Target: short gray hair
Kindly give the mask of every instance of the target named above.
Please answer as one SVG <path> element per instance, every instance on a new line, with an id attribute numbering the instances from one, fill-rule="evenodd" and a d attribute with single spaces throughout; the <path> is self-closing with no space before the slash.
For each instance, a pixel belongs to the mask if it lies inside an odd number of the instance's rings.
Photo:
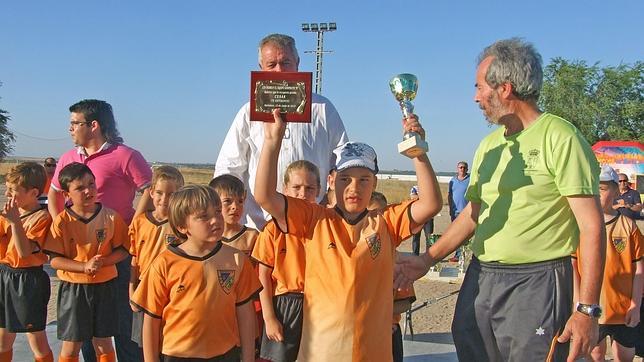
<path id="1" fill-rule="evenodd" d="M 478 58 L 478 64 L 488 57 L 493 57 L 485 78 L 488 83 L 493 89 L 504 83 L 511 83 L 513 87 L 513 92 L 520 100 L 538 100 L 543 82 L 543 78 L 542 59 L 540 55 L 532 44 L 520 38 L 512 38 L 510 39 L 500 40 L 485 48 Z"/>
<path id="2" fill-rule="evenodd" d="M 299 56 L 296 47 L 294 38 L 290 36 L 283 34 L 276 33 L 265 36 L 260 42 L 258 48 L 258 60 L 260 65 L 262 62 L 262 48 L 269 43 L 274 45 L 281 49 L 285 49 L 290 51 L 294 56 L 297 62 L 299 60 Z"/>

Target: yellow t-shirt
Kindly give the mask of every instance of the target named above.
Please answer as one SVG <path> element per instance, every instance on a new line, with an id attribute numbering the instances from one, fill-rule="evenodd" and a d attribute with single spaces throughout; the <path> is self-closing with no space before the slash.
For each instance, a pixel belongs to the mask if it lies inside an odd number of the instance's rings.
<path id="1" fill-rule="evenodd" d="M 470 201 L 481 205 L 474 237 L 471 247 L 475 256 L 483 262 L 497 262 L 509 264 L 519 264 L 546 261 L 568 256 L 576 249 L 579 241 L 579 229 L 566 197 L 578 195 L 599 195 L 599 165 L 589 144 L 572 124 L 552 114 L 543 113 L 533 124 L 519 133 L 509 136 L 504 135 L 505 127 L 500 127 L 482 140 L 476 152 L 466 198 Z"/>

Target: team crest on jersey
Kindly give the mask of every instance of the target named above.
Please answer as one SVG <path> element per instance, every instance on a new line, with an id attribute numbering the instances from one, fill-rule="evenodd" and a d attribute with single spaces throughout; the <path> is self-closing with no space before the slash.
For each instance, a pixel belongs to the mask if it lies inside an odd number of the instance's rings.
<path id="1" fill-rule="evenodd" d="M 622 238 L 612 238 L 612 243 L 616 251 L 621 254 L 625 249 L 626 245 L 625 246 L 626 243 L 624 239 Z"/>
<path id="2" fill-rule="evenodd" d="M 367 245 L 368 245 L 371 257 L 374 259 L 378 256 L 381 250 L 381 241 L 378 234 L 376 233 L 366 238 Z"/>
<path id="3" fill-rule="evenodd" d="M 539 161 L 540 150 L 536 149 L 533 149 L 528 151 L 528 156 L 526 162 L 526 168 L 529 169 L 536 169 Z"/>
<path id="4" fill-rule="evenodd" d="M 235 272 L 234 270 L 218 270 L 218 279 L 219 283 L 223 290 L 226 294 L 229 294 L 232 288 L 234 282 Z"/>
<path id="5" fill-rule="evenodd" d="M 97 229 L 95 233 L 97 242 L 101 243 L 105 241 L 106 237 L 106 229 L 102 228 L 104 229 Z"/>
<path id="6" fill-rule="evenodd" d="M 178 239 L 175 235 L 171 234 L 165 234 L 165 241 L 167 245 L 173 245 L 173 246 L 177 244 Z"/>

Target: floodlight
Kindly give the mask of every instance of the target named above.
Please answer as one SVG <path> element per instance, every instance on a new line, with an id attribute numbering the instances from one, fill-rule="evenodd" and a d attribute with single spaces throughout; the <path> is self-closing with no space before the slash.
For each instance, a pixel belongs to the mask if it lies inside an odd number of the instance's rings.
<path id="1" fill-rule="evenodd" d="M 317 32 L 318 30 L 318 24 L 316 23 L 311 23 L 310 26 L 311 31 Z"/>
<path id="2" fill-rule="evenodd" d="M 337 29 L 336 23 L 335 22 L 331 22 L 330 24 L 329 22 L 329 30 L 334 31 Z"/>
<path id="3" fill-rule="evenodd" d="M 320 31 L 324 31 L 328 30 L 328 26 L 327 23 L 320 23 L 319 26 Z"/>
<path id="4" fill-rule="evenodd" d="M 302 23 L 302 30 L 306 32 L 310 31 L 310 27 L 308 23 Z"/>

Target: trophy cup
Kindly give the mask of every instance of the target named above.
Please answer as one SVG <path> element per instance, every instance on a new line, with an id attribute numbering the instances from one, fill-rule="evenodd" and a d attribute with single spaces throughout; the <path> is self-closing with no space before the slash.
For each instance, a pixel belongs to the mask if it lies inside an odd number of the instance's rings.
<path id="1" fill-rule="evenodd" d="M 416 96 L 418 85 L 418 81 L 416 75 L 404 73 L 405 74 L 399 74 L 391 79 L 389 83 L 391 91 L 396 99 L 399 103 L 404 117 L 406 118 L 413 113 L 414 107 L 411 102 Z M 406 132 L 403 137 L 403 141 L 398 144 L 398 152 L 410 158 L 414 158 L 428 152 L 428 144 L 416 132 Z"/>

